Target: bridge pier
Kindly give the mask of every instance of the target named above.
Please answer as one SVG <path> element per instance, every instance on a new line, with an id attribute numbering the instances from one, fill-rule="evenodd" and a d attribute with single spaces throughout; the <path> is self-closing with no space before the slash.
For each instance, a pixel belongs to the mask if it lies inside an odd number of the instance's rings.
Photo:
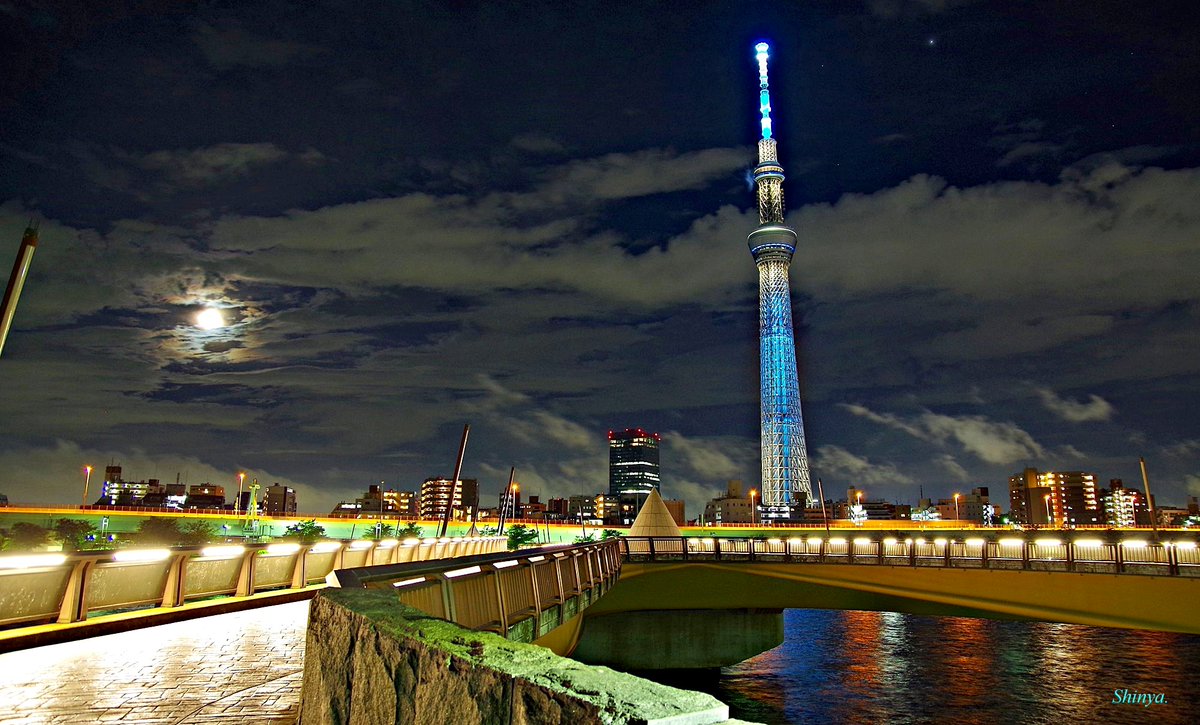
<path id="1" fill-rule="evenodd" d="M 732 665 L 780 645 L 784 638 L 782 609 L 698 609 L 633 611 L 584 617 L 581 635 L 571 657 L 586 664 L 604 665 L 622 670 L 705 669 Z"/>

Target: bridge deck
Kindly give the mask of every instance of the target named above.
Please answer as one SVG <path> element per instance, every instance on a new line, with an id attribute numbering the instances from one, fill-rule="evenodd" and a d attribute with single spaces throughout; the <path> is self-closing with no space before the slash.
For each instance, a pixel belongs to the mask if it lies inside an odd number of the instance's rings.
<path id="1" fill-rule="evenodd" d="M 281 725 L 294 723 L 298 709 L 309 603 L 305 601 L 213 616 L 0 655 L 0 723 L 92 723 L 114 721 L 145 724 L 246 723 Z"/>

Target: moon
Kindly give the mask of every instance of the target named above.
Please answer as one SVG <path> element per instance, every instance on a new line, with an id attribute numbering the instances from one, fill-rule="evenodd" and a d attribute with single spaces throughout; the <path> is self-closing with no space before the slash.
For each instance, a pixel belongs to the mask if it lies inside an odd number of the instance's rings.
<path id="1" fill-rule="evenodd" d="M 203 310 L 196 315 L 196 326 L 203 330 L 211 330 L 220 328 L 225 326 L 226 322 L 220 309 L 210 307 Z"/>

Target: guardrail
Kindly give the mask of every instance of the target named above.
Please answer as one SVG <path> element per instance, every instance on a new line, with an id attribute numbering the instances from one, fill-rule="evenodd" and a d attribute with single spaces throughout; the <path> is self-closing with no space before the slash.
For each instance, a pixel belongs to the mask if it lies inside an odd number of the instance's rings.
<path id="1" fill-rule="evenodd" d="M 276 589 L 300 589 L 323 582 L 328 573 L 343 566 L 383 565 L 464 556 L 505 549 L 507 542 L 503 537 L 366 541 L 326 541 L 305 545 L 290 543 L 97 551 L 66 554 L 47 553 L 0 557 L 0 627 L 82 621 L 95 614 L 148 607 L 177 607 L 189 602 L 220 597 L 241 597 Z"/>
<path id="2" fill-rule="evenodd" d="M 742 538 L 624 537 L 620 540 L 621 552 L 627 561 L 693 561 L 814 563 L 1034 570 L 1200 577 L 1200 551 L 1195 540 L 1182 540 L 1153 543 L 1143 539 L 1129 539 L 1114 543 L 1098 539 L 1016 538 L 983 539 L 916 538 L 828 537 L 811 536 L 759 540 Z"/>
<path id="3" fill-rule="evenodd" d="M 452 562 L 430 562 L 374 566 L 333 571 L 327 578 L 329 585 L 347 588 L 375 588 L 395 591 L 402 603 L 468 628 L 495 632 L 511 640 L 530 642 L 554 629 L 584 609 L 610 588 L 619 575 L 621 564 L 620 544 L 615 538 L 604 541 L 566 547 L 555 546 L 457 559 Z"/>

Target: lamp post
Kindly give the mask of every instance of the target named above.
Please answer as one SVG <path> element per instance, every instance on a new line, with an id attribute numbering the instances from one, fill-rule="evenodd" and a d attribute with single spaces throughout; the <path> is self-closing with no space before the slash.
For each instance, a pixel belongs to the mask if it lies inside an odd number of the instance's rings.
<path id="1" fill-rule="evenodd" d="M 1045 494 L 1044 497 L 1048 522 L 1050 526 L 1054 526 L 1054 519 L 1051 513 L 1050 502 L 1051 494 Z"/>
<path id="2" fill-rule="evenodd" d="M 956 514 L 956 520 L 961 520 L 959 504 L 960 493 L 954 493 L 953 496 L 955 506 Z"/>
<path id="3" fill-rule="evenodd" d="M 235 501 L 235 506 L 234 511 L 236 517 L 240 511 L 242 488 L 246 474 L 243 472 L 238 472 L 238 493 L 237 498 Z"/>
<path id="4" fill-rule="evenodd" d="M 91 473 L 92 473 L 93 469 L 91 465 L 84 465 L 85 479 L 83 490 L 81 505 L 86 506 Z"/>
<path id="5" fill-rule="evenodd" d="M 756 511 L 755 500 L 757 495 L 757 491 L 755 489 L 751 489 L 749 493 L 751 501 L 751 518 L 752 516 L 751 524 L 756 526 Z"/>

